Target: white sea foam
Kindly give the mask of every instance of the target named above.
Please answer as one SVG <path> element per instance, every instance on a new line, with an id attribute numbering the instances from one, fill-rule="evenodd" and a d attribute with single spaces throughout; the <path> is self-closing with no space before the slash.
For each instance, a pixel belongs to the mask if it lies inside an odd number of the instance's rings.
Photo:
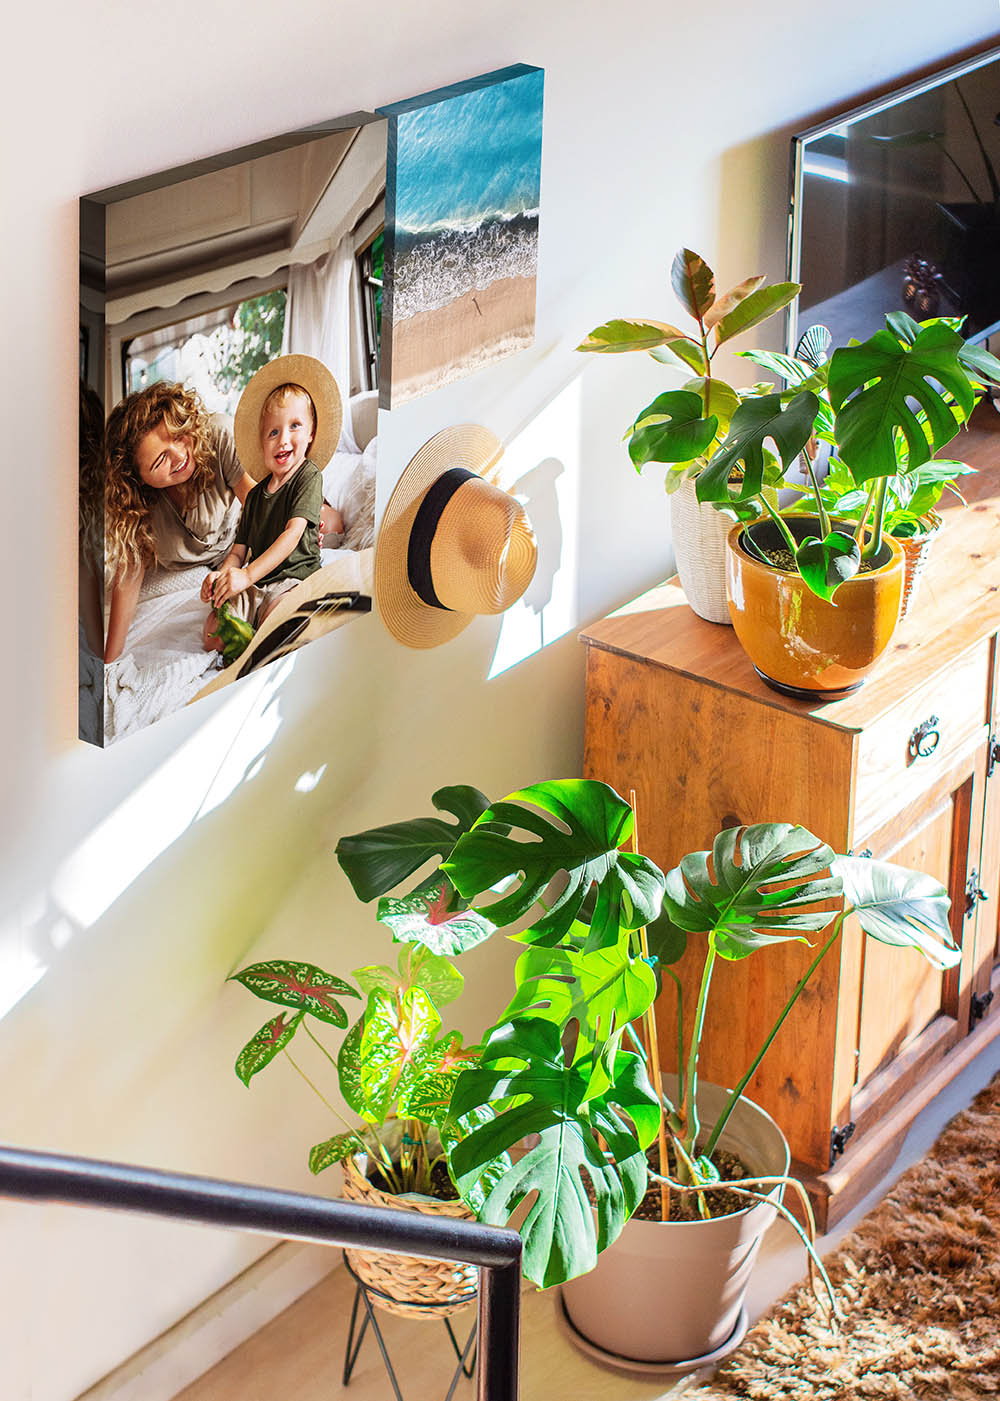
<path id="1" fill-rule="evenodd" d="M 450 226 L 436 229 L 432 234 L 413 235 L 397 230 L 393 272 L 392 315 L 394 322 L 440 307 L 471 291 L 483 290 L 502 278 L 535 277 L 537 270 L 537 219 L 523 215 L 508 219 L 489 219 L 471 228 Z"/>

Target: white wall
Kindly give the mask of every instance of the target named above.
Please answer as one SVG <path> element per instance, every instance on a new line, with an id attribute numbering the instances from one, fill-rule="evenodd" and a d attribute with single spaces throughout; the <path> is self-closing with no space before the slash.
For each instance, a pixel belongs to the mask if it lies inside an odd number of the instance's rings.
<path id="1" fill-rule="evenodd" d="M 0 1140 L 302 1188 L 306 1147 L 329 1130 L 292 1074 L 276 1066 L 247 1092 L 234 1079 L 231 1060 L 265 1010 L 224 977 L 251 957 L 301 956 L 343 971 L 387 952 L 380 928 L 351 898 L 331 854 L 338 833 L 425 810 L 428 793 L 442 782 L 473 781 L 496 796 L 527 780 L 579 771 L 584 663 L 575 630 L 660 578 L 670 565 L 665 499 L 655 483 L 634 477 L 619 440 L 627 421 L 665 381 L 651 361 L 586 361 L 571 349 L 591 326 L 616 313 L 674 317 L 665 269 L 682 241 L 706 253 L 724 280 L 783 272 L 788 136 L 821 112 L 994 35 L 998 11 L 988 0 L 951 0 L 946 23 L 930 0 L 841 0 L 835 11 L 768 0 L 686 7 L 657 0 L 509 0 L 502 6 L 439 0 L 346 6 L 339 0 L 302 0 L 289 11 L 264 0 L 177 0 L 164 10 L 99 0 L 89 4 L 17 5 L 5 23 L 4 406 L 2 457 L 7 680 L 0 703 L 3 796 L 0 813 L 0 1047 Z M 504 625 L 483 620 L 446 648 L 423 656 L 395 646 L 372 618 L 324 640 L 287 665 L 102 753 L 75 742 L 75 389 L 78 194 L 338 114 L 368 108 L 521 60 L 547 69 L 536 348 L 381 419 L 380 500 L 418 445 L 447 423 L 479 419 L 508 441 L 512 477 L 529 473 L 543 557 L 534 603 Z M 0 1208 L 0 1391 L 8 1401 L 67 1401 L 246 1265 L 263 1244 L 215 1232 L 9 1203 Z M 499 943 L 471 956 L 464 1020 L 472 1030 L 500 1005 L 510 959 Z"/>

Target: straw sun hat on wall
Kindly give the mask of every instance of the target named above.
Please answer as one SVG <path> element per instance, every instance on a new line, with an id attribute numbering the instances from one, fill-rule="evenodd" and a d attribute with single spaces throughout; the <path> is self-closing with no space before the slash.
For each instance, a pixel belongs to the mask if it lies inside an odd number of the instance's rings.
<path id="1" fill-rule="evenodd" d="M 479 614 L 501 614 L 523 594 L 534 576 L 537 554 L 535 537 L 521 504 L 499 485 L 499 463 L 503 449 L 498 439 L 483 426 L 468 424 L 444 429 L 420 448 L 400 477 L 382 517 L 375 556 L 375 598 L 387 630 L 400 642 L 414 648 L 432 648 L 455 637 Z"/>
<path id="2" fill-rule="evenodd" d="M 245 471 L 258 481 L 269 475 L 260 441 L 260 418 L 263 405 L 271 392 L 284 383 L 300 385 L 311 396 L 316 413 L 316 431 L 307 457 L 322 472 L 336 451 L 342 424 L 342 399 L 336 380 L 328 368 L 313 356 L 291 354 L 278 357 L 260 368 L 246 385 L 237 407 L 234 422 L 234 438 L 238 457 Z"/>

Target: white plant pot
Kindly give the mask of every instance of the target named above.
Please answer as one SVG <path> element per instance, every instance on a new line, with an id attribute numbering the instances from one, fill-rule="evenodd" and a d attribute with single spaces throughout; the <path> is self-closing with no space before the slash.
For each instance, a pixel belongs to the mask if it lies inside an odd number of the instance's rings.
<path id="1" fill-rule="evenodd" d="M 616 1241 L 600 1255 L 596 1269 L 563 1285 L 562 1296 L 567 1319 L 587 1352 L 626 1369 L 680 1372 L 719 1359 L 738 1345 L 747 1326 L 743 1306 L 750 1275 L 763 1235 L 776 1216 L 775 1206 L 762 1202 L 734 1215 L 706 1221 L 649 1222 L 630 1219 Z M 790 1158 L 787 1140 L 771 1117 L 750 1101 L 742 1099 L 730 1119 L 719 1145 L 741 1157 L 752 1173 L 773 1177 L 787 1173 Z M 706 1130 L 715 1122 L 728 1099 L 728 1091 L 703 1083 L 698 1090 L 699 1117 Z M 664 1089 L 669 1097 L 676 1086 L 676 1077 L 664 1075 Z M 784 1186 L 775 1186 L 771 1199 L 780 1201 Z"/>
<path id="2" fill-rule="evenodd" d="M 709 505 L 701 505 L 697 500 L 694 480 L 687 480 L 669 498 L 672 542 L 678 576 L 689 605 L 698 616 L 709 622 L 731 625 L 726 596 L 726 539 L 732 523 Z"/>

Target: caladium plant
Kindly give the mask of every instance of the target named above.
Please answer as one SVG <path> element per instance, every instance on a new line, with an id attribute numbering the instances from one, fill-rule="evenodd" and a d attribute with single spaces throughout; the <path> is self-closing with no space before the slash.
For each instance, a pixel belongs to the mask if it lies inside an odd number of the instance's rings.
<path id="1" fill-rule="evenodd" d="M 419 944 L 403 943 L 395 969 L 385 964 L 354 969 L 348 981 L 310 964 L 281 959 L 253 964 L 232 977 L 259 998 L 285 1009 L 259 1029 L 236 1058 L 236 1073 L 245 1084 L 280 1055 L 299 1072 L 331 1113 L 333 1108 L 288 1049 L 299 1032 L 313 1041 L 336 1068 L 341 1097 L 360 1120 L 313 1146 L 307 1159 L 314 1174 L 355 1153 L 370 1153 L 391 1191 L 431 1193 L 434 1162 L 444 1160 L 441 1132 L 449 1116 L 452 1093 L 459 1074 L 475 1063 L 477 1049 L 464 1047 L 459 1032 L 442 1033 L 441 1009 L 460 995 L 464 979 L 449 959 Z M 346 1031 L 335 1059 L 324 1039 L 330 1026 Z M 361 999 L 365 1006 L 352 1025 L 344 1003 L 345 998 Z M 308 1018 L 323 1024 L 317 1034 Z"/>
<path id="2" fill-rule="evenodd" d="M 423 892 L 406 910 L 406 936 L 425 948 L 437 947 L 442 921 L 481 918 L 474 941 L 499 928 L 525 948 L 514 969 L 515 990 L 474 1058 L 450 1086 L 450 1111 L 442 1125 L 452 1176 L 467 1203 L 489 1224 L 520 1220 L 526 1275 L 544 1288 L 591 1269 L 599 1252 L 614 1240 L 648 1189 L 647 1148 L 661 1138 L 660 1176 L 704 1207 L 704 1190 L 718 1177 L 711 1158 L 732 1109 L 816 968 L 840 935 L 845 918 L 853 914 L 870 938 L 916 949 L 939 967 L 952 966 L 960 956 L 950 933 L 947 892 L 933 879 L 886 863 L 840 856 L 803 828 L 777 822 L 720 832 L 711 851 L 692 852 L 666 875 L 635 847 L 632 806 L 600 781 L 570 779 L 536 783 L 492 804 L 481 794 L 458 805 L 476 818 L 453 829 L 448 852 L 436 819 L 413 819 L 343 839 L 337 851 L 356 891 L 368 900 L 381 896 L 378 917 L 391 926 L 400 916 L 388 894 L 394 853 L 415 848 L 431 830 L 424 857 L 436 864 L 404 901 Z M 823 941 L 716 1124 L 701 1126 L 696 1116 L 698 1063 L 713 966 L 720 958 L 737 962 L 788 939 L 809 943 L 812 935 Z M 693 944 L 702 960 L 701 992 L 692 1010 L 678 997 L 677 1055 L 681 1087 L 675 1103 L 664 1099 L 648 1073 L 652 1010 L 663 976 L 680 983 L 673 967 Z M 453 789 L 434 795 L 434 805 L 456 814 Z M 405 860 L 396 867 L 408 879 L 418 868 Z M 643 1041 L 635 1024 L 649 1028 Z"/>

